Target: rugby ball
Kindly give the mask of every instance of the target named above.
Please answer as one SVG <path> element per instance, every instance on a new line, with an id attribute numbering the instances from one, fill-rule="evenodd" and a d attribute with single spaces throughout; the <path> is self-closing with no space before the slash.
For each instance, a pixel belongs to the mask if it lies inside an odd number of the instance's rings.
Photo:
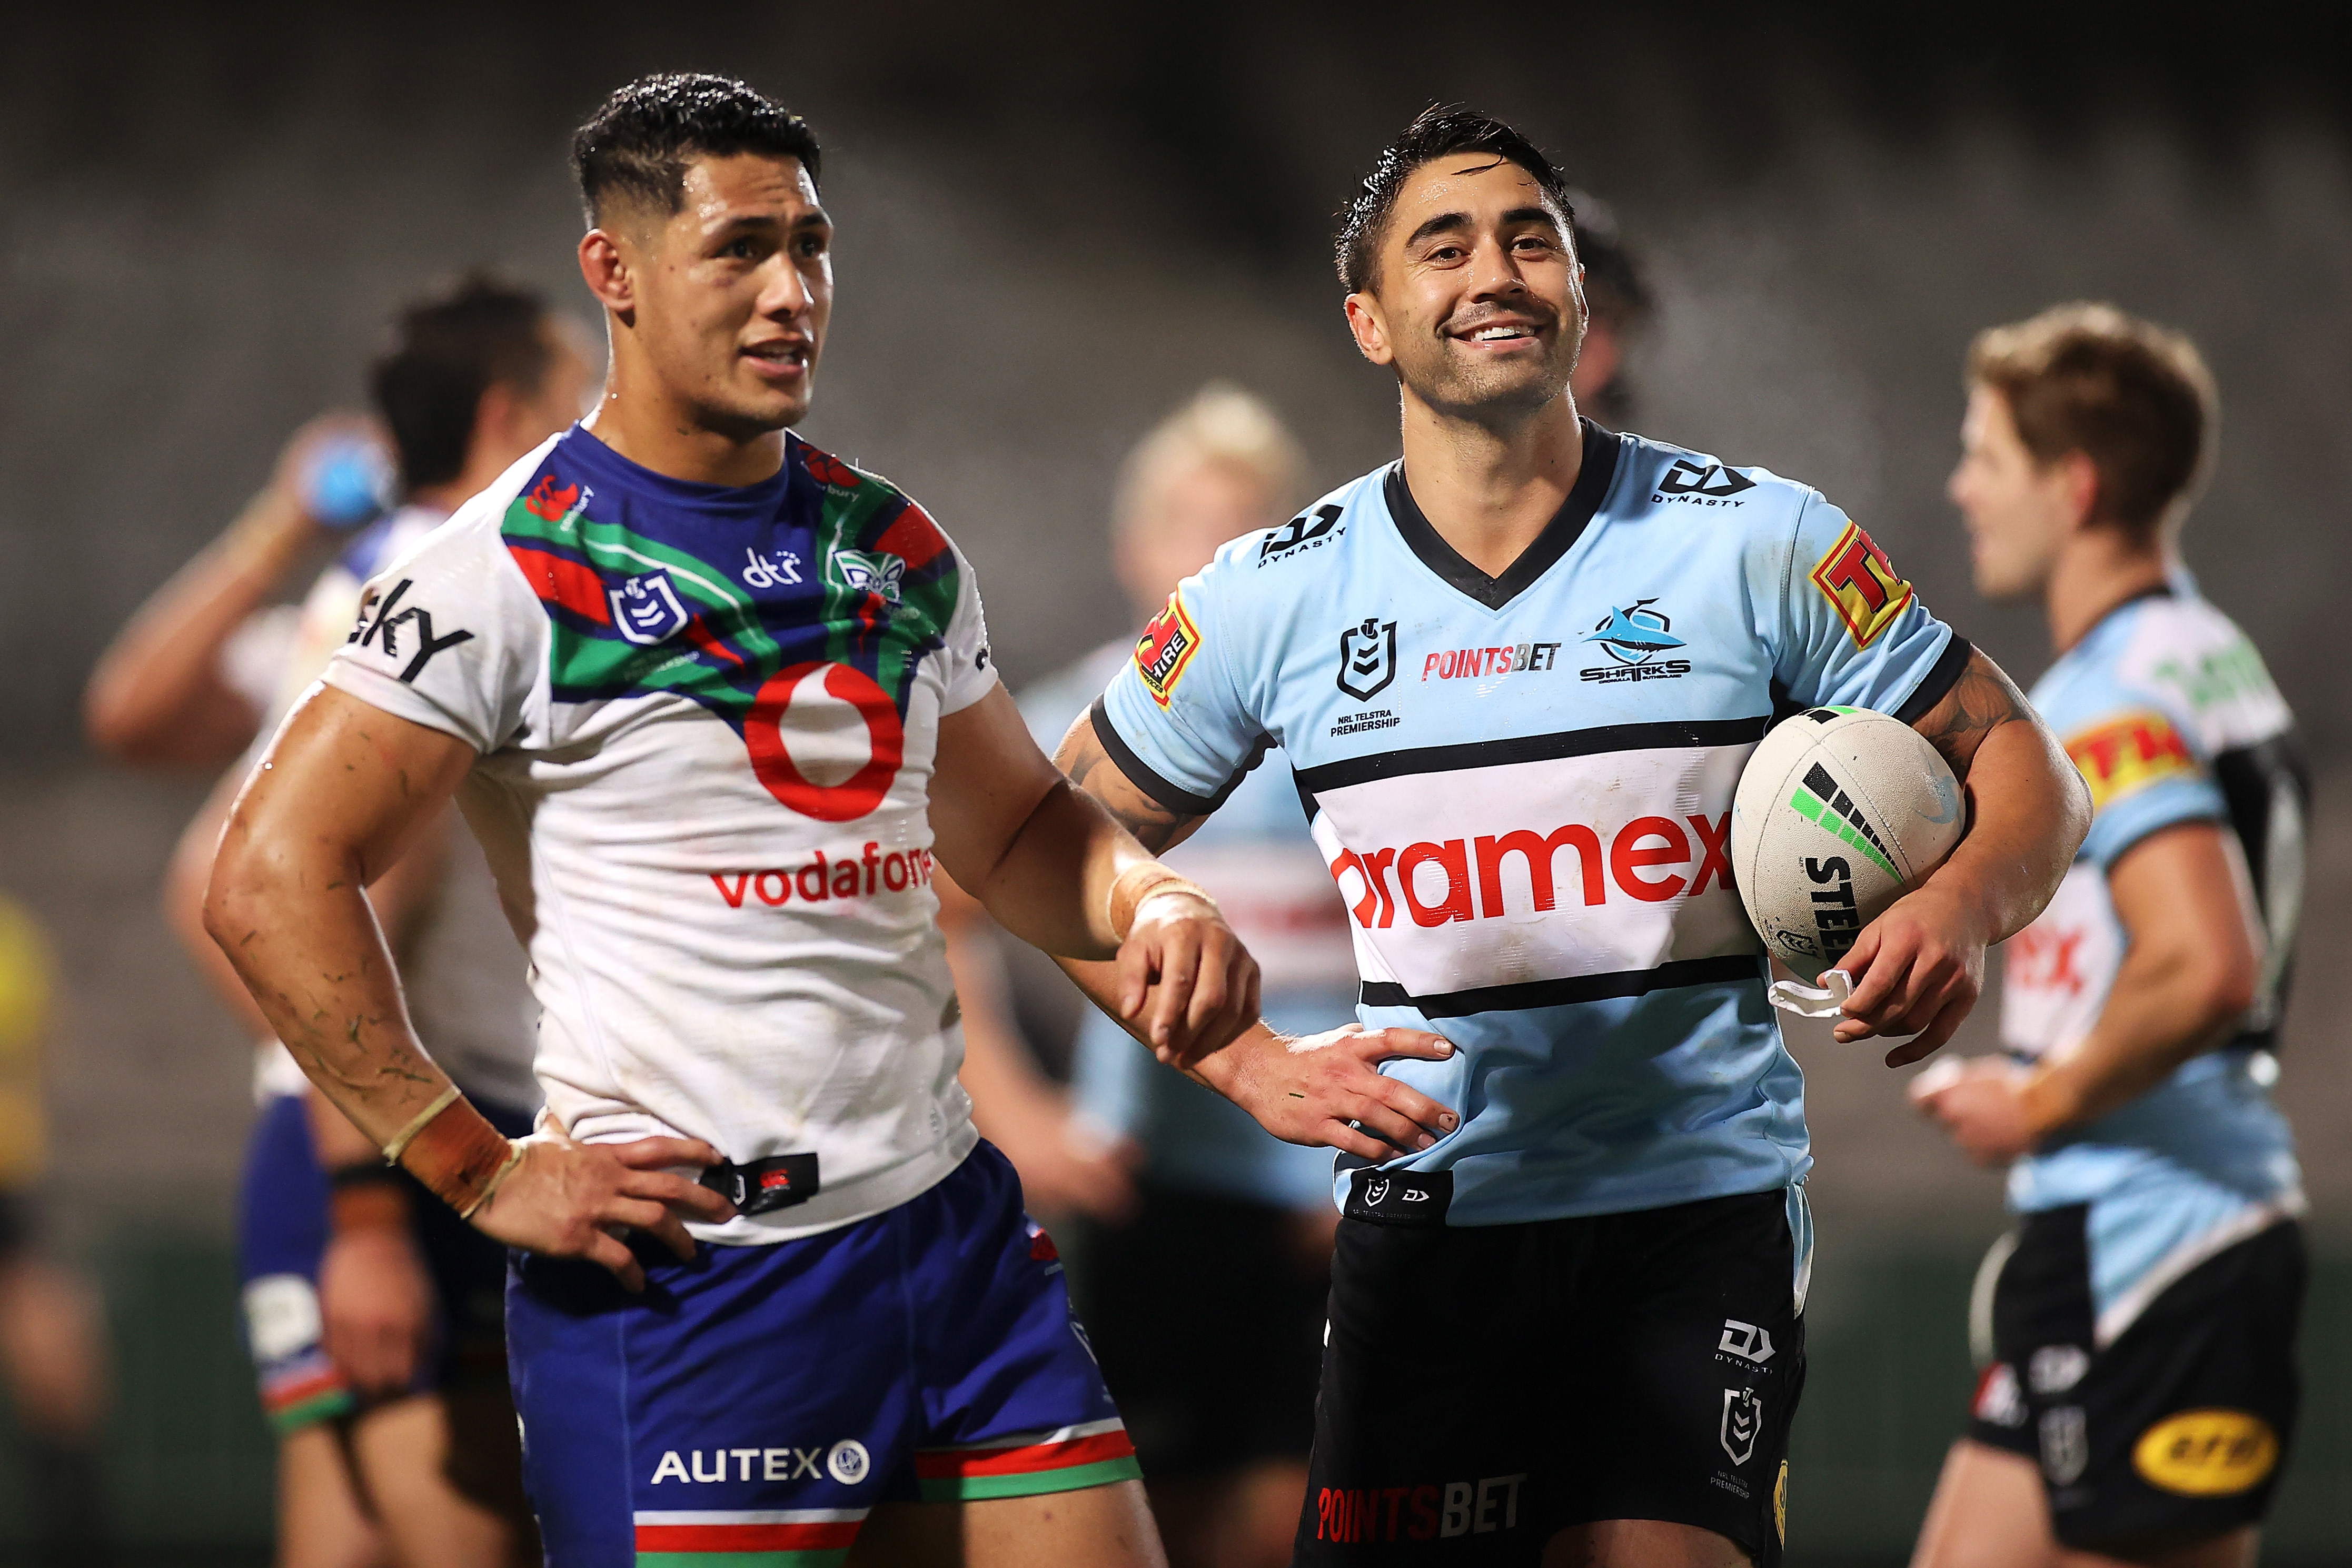
<path id="1" fill-rule="evenodd" d="M 1754 926 L 1774 957 L 1809 983 L 1837 964 L 1861 931 L 1905 892 L 1917 886 L 1948 854 L 1965 828 L 1959 784 L 1940 754 L 1909 725 L 1885 714 L 1840 706 L 1802 710 L 1770 730 L 1748 762 L 1736 789 L 1730 834 L 1735 881 Z"/>

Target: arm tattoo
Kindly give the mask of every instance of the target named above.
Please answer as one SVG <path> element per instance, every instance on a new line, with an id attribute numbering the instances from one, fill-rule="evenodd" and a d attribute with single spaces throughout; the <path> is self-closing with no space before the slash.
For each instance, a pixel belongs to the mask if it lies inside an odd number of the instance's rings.
<path id="1" fill-rule="evenodd" d="M 1179 840 L 1193 818 L 1171 812 L 1132 784 L 1104 748 L 1087 719 L 1083 716 L 1066 737 L 1055 759 L 1076 787 L 1087 794 L 1147 849 L 1157 856 Z"/>
<path id="2" fill-rule="evenodd" d="M 1963 779 L 1986 735 L 2004 723 L 2031 720 L 2031 710 L 2023 696 L 2008 676 L 1980 651 L 1971 651 L 1968 666 L 1948 693 L 1915 726 Z"/>

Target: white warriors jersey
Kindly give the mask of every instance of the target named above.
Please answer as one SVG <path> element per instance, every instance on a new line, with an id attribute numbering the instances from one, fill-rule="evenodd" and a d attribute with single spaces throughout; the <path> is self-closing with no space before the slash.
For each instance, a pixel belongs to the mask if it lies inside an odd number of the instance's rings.
<path id="1" fill-rule="evenodd" d="M 372 583 L 360 623 L 324 679 L 362 701 L 462 740 L 480 754 L 459 794 L 527 949 L 541 1008 L 537 1070 L 551 1112 L 590 1142 L 668 1134 L 702 1138 L 735 1163 L 814 1152 L 820 1186 L 806 1202 L 693 1230 L 705 1240 L 765 1244 L 841 1226 L 906 1202 L 950 1173 L 977 1143 L 961 1084 L 961 1031 L 936 914 L 928 796 L 940 719 L 978 701 L 996 683 L 972 574 L 932 521 L 903 494 L 793 437 L 773 479 L 741 489 L 688 483 L 643 469 L 577 426 L 521 462 Z"/>
<path id="2" fill-rule="evenodd" d="M 1351 922 L 1365 1025 L 1433 1028 L 1460 1047 L 1447 1062 L 1396 1061 L 1382 1068 L 1464 1113 L 1460 1129 L 1393 1166 L 1447 1174 L 1453 1224 L 1504 1223 L 1644 1208 L 1791 1185 L 1810 1165 L 1799 1075 L 1765 1001 L 1765 959 L 1731 883 L 1728 813 L 1740 768 L 1777 713 L 1836 703 L 1917 718 L 1958 678 L 1968 647 L 1922 607 L 1864 531 L 1810 488 L 1587 424 L 1580 476 L 1559 514 L 1500 578 L 1489 578 L 1450 548 L 1422 514 L 1400 464 L 1356 480 L 1284 527 L 1236 540 L 1175 594 L 1094 710 L 1100 739 L 1129 776 L 1174 811 L 1213 812 L 1273 744 L 1281 746 Z"/>
<path id="3" fill-rule="evenodd" d="M 452 834 L 439 885 L 410 924 L 402 966 L 404 995 L 415 1025 L 435 1058 L 469 1095 L 528 1115 L 541 1101 L 531 1066 L 538 1008 L 527 984 L 525 959 L 505 922 L 486 859 L 469 834 Z M 249 760 L 257 762 L 283 717 L 349 637 L 366 579 L 443 522 L 447 513 L 409 505 L 361 531 L 318 578 L 299 606 L 271 631 L 266 664 L 234 651 L 224 663 L 259 665 L 236 682 L 264 717 Z M 308 1080 L 285 1047 L 273 1038 L 260 1043 L 256 1062 L 256 1098 L 303 1091 Z"/>

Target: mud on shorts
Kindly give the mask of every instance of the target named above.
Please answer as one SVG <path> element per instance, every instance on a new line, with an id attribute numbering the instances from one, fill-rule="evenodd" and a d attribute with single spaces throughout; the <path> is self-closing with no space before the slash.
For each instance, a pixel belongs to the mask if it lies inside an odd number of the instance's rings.
<path id="1" fill-rule="evenodd" d="M 2284 1219 L 2212 1255 L 2160 1290 L 2107 1344 L 2098 1342 L 2084 1205 L 2030 1213 L 1986 1261 L 1991 1356 L 1979 1381 L 1968 1435 L 1975 1441 L 2034 1460 L 2042 1473 L 2058 1541 L 2080 1551 L 2153 1532 L 2221 1535 L 2264 1517 L 2293 1432 L 2299 1396 L 2294 1348 L 2306 1269 L 2300 1226 Z"/>
<path id="2" fill-rule="evenodd" d="M 1781 1562 L 1789 1429 L 1804 1378 L 1801 1285 L 1811 1242 L 1801 1190 L 1727 1196 L 1645 1211 L 1517 1224 L 1453 1227 L 1441 1223 L 1445 1197 L 1446 1173 L 1358 1173 L 1337 1245 L 1309 1484 L 1296 1544 L 1298 1564 L 1535 1565 L 1550 1536 L 1573 1524 L 1619 1519 L 1663 1520 L 1704 1528 L 1732 1540 L 1763 1568 Z"/>
<path id="3" fill-rule="evenodd" d="M 281 1437 L 310 1425 L 352 1415 L 359 1404 L 325 1353 L 317 1288 L 320 1265 L 330 1237 L 331 1181 L 319 1163 L 302 1095 L 278 1095 L 262 1106 L 249 1138 L 236 1212 L 243 1320 L 265 1413 Z M 435 1392 L 470 1379 L 495 1384 L 504 1376 L 502 1304 L 506 1249 L 468 1225 L 403 1171 L 394 1177 L 407 1191 L 413 1232 L 434 1286 L 436 1307 L 435 1352 L 425 1358 L 412 1392 Z M 530 1115 L 478 1100 L 477 1105 L 502 1133 L 518 1138 L 530 1131 Z"/>
<path id="4" fill-rule="evenodd" d="M 1069 1303 L 1055 1246 L 1023 1212 L 1019 1179 L 1005 1158 L 983 1142 L 950 1176 L 905 1205 L 845 1226 L 771 1246 L 703 1246 L 684 1264 L 656 1243 L 639 1247 L 649 1284 L 633 1296 L 598 1265 L 517 1254 L 509 1273 L 508 1319 L 515 1401 L 524 1429 L 524 1473 L 551 1562 L 572 1568 L 838 1563 L 877 1502 L 965 1501 L 1072 1490 L 1138 1478 L 1133 1448 Z"/>

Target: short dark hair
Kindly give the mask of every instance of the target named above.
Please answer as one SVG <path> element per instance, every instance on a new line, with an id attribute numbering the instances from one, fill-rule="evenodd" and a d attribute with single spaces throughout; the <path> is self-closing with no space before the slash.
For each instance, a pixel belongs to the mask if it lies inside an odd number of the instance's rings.
<path id="1" fill-rule="evenodd" d="M 572 137 L 571 160 L 590 224 L 598 224 L 607 197 L 616 195 L 668 216 L 681 209 L 686 170 L 696 159 L 750 153 L 798 160 L 814 184 L 821 181 L 821 148 L 806 121 L 740 81 L 711 74 L 655 74 L 617 89 Z"/>
<path id="2" fill-rule="evenodd" d="M 1370 289 L 1376 275 L 1379 241 L 1403 183 L 1416 169 L 1433 160 L 1464 152 L 1487 153 L 1525 168 L 1566 221 L 1575 217 L 1570 189 L 1552 162 L 1528 138 L 1505 121 L 1463 106 L 1433 105 L 1422 112 L 1377 158 L 1356 195 L 1340 209 L 1334 258 L 1342 283 L 1350 294 Z"/>
<path id="3" fill-rule="evenodd" d="M 1968 352 L 1968 380 L 2000 395 L 2027 450 L 2044 466 L 2077 450 L 2089 458 L 2098 476 L 2094 516 L 2148 542 L 2179 504 L 2192 495 L 2208 468 L 2219 412 L 2215 384 L 2200 355 L 2188 337 L 2096 302 L 2055 307 L 2023 321 L 1980 332 Z"/>
<path id="4" fill-rule="evenodd" d="M 537 392 L 552 357 L 546 301 L 539 292 L 479 272 L 467 275 L 451 288 L 407 305 L 395 320 L 391 346 L 371 365 L 371 395 L 392 436 L 404 489 L 440 484 L 457 479 L 464 468 L 480 400 L 491 384 L 507 384 L 527 394 Z"/>

